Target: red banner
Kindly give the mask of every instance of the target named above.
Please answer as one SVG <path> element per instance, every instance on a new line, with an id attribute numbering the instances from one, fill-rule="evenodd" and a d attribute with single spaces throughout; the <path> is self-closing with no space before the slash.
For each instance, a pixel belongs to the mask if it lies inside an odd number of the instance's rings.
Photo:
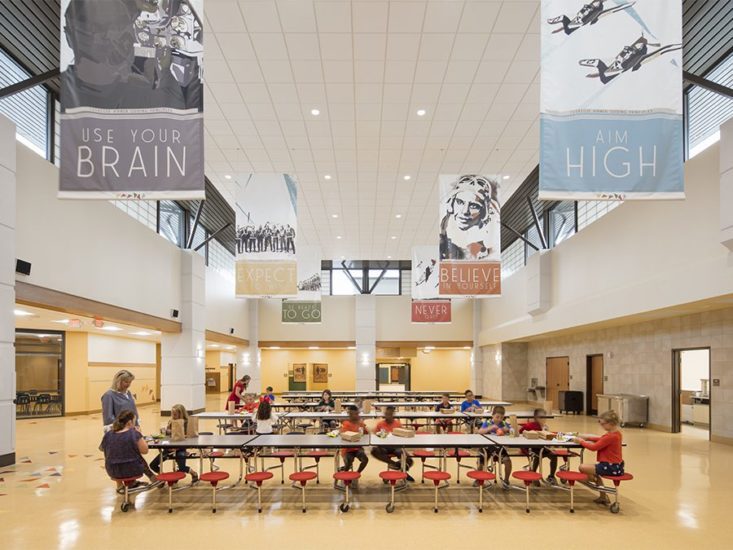
<path id="1" fill-rule="evenodd" d="M 451 323 L 451 300 L 412 300 L 412 310 L 411 319 L 413 323 Z"/>

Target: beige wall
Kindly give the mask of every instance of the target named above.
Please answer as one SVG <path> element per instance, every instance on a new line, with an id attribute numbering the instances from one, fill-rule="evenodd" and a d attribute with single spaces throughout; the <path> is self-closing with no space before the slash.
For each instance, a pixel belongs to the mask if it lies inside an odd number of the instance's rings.
<path id="1" fill-rule="evenodd" d="M 682 348 L 711 347 L 712 379 L 720 378 L 720 387 L 711 387 L 712 435 L 733 439 L 733 325 L 733 307 L 709 312 L 623 326 L 534 341 L 528 343 L 528 378 L 536 377 L 542 386 L 546 379 L 545 358 L 556 356 L 570 356 L 570 390 L 586 391 L 586 355 L 604 354 L 604 375 L 609 378 L 604 384 L 604 392 L 611 393 L 646 394 L 650 396 L 650 423 L 667 429 L 671 428 L 671 394 L 672 350 Z"/>
<path id="2" fill-rule="evenodd" d="M 353 296 L 323 296 L 322 305 L 322 323 L 314 324 L 281 324 L 281 299 L 260 299 L 259 304 L 259 341 L 300 341 L 304 342 L 321 341 L 355 341 L 355 300 Z"/>
<path id="3" fill-rule="evenodd" d="M 411 369 L 411 391 L 443 391 L 462 392 L 470 387 L 470 350 L 437 349 L 426 355 L 423 351 L 418 351 L 417 356 L 410 359 Z"/>
<path id="4" fill-rule="evenodd" d="M 328 388 L 337 391 L 349 391 L 355 389 L 356 361 L 354 350 L 281 350 L 261 349 L 261 373 L 262 387 L 272 386 L 276 394 L 288 391 L 288 379 L 287 375 L 293 363 L 307 363 L 307 390 L 316 390 Z M 312 380 L 312 363 L 327 363 L 329 367 L 329 384 L 314 384 Z"/>
<path id="5" fill-rule="evenodd" d="M 514 402 L 527 400 L 528 376 L 528 344 L 520 343 L 504 343 L 481 347 L 483 390 L 484 397 L 494 399 L 506 400 Z"/>
<path id="6" fill-rule="evenodd" d="M 87 398 L 88 343 L 88 333 L 80 332 L 66 332 L 65 337 L 65 412 L 68 414 L 88 411 Z"/>
<path id="7" fill-rule="evenodd" d="M 376 296 L 376 340 L 384 341 L 473 341 L 473 300 L 467 299 L 452 299 L 452 322 L 447 324 L 423 324 L 411 323 L 411 296 Z"/>

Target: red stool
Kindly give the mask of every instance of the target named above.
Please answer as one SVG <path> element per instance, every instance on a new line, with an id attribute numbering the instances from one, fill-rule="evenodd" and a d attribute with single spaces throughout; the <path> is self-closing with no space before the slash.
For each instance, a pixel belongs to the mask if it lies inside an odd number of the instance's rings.
<path id="1" fill-rule="evenodd" d="M 522 470 L 512 473 L 512 477 L 513 477 L 524 482 L 525 487 L 526 499 L 526 513 L 530 513 L 529 502 L 529 493 L 531 484 L 536 481 L 540 481 L 542 477 L 538 472 Z"/>
<path id="2" fill-rule="evenodd" d="M 124 486 L 124 497 L 120 509 L 122 512 L 126 512 L 130 509 L 131 502 L 129 498 L 129 489 L 136 481 L 142 477 L 140 474 L 139 476 L 133 477 L 113 479 L 113 481 L 120 483 Z"/>
<path id="3" fill-rule="evenodd" d="M 157 475 L 157 480 L 166 483 L 168 487 L 168 508 L 169 513 L 172 513 L 172 486 L 179 481 L 185 478 L 185 473 L 181 471 L 175 471 L 171 472 L 162 473 Z"/>
<path id="4" fill-rule="evenodd" d="M 203 482 L 207 482 L 211 483 L 212 489 L 212 513 L 216 513 L 216 488 L 218 483 L 225 480 L 229 478 L 229 474 L 227 472 L 218 471 L 214 472 L 206 472 L 201 474 L 199 479 Z"/>
<path id="5" fill-rule="evenodd" d="M 344 513 L 348 512 L 350 507 L 349 496 L 349 489 L 352 482 L 359 479 L 361 477 L 361 473 L 352 471 L 338 471 L 333 474 L 334 480 L 343 482 L 345 487 L 345 493 L 344 500 L 338 508 Z"/>
<path id="6" fill-rule="evenodd" d="M 320 459 L 331 456 L 332 455 L 328 451 L 318 450 L 313 450 L 302 455 L 301 454 L 302 458 L 310 458 L 314 459 L 315 463 L 314 465 L 308 466 L 302 469 L 305 470 L 315 468 L 316 472 L 316 483 L 319 484 L 320 483 L 319 474 L 319 467 Z"/>
<path id="7" fill-rule="evenodd" d="M 475 480 L 478 486 L 479 490 L 479 512 L 483 512 L 483 492 L 484 486 L 486 481 L 492 481 L 496 479 L 496 475 L 491 472 L 480 470 L 472 470 L 467 473 L 468 478 Z"/>
<path id="8" fill-rule="evenodd" d="M 305 513 L 306 511 L 306 507 L 305 490 L 307 482 L 316 479 L 317 475 L 315 472 L 301 471 L 290 474 L 289 479 L 294 482 L 300 482 L 300 487 L 299 487 L 302 492 L 302 512 Z"/>
<path id="9" fill-rule="evenodd" d="M 260 471 L 256 472 L 253 472 L 246 474 L 245 479 L 248 482 L 252 482 L 256 483 L 258 496 L 258 513 L 262 513 L 261 491 L 261 487 L 263 482 L 274 477 L 273 473 L 269 471 Z"/>
<path id="10" fill-rule="evenodd" d="M 295 454 L 293 451 L 284 451 L 276 451 L 270 454 L 266 455 L 267 457 L 278 458 L 281 464 L 267 469 L 281 469 L 281 484 L 284 484 L 284 465 L 286 458 L 295 458 Z M 264 466 L 262 469 L 264 470 Z"/>
<path id="11" fill-rule="evenodd" d="M 611 480 L 615 487 L 614 493 L 615 499 L 613 504 L 611 505 L 610 510 L 612 513 L 617 514 L 620 510 L 620 506 L 618 501 L 619 493 L 619 486 L 622 481 L 629 481 L 634 479 L 633 475 L 629 473 L 625 473 L 620 476 L 601 476 L 605 479 Z"/>
<path id="12" fill-rule="evenodd" d="M 379 477 L 390 483 L 390 500 L 386 507 L 387 513 L 392 513 L 394 510 L 395 486 L 398 481 L 403 481 L 407 479 L 407 473 L 400 471 L 387 470 L 389 471 L 383 471 L 379 473 Z"/>
<path id="13" fill-rule="evenodd" d="M 449 458 L 456 458 L 457 472 L 456 470 L 457 476 L 456 483 L 460 484 L 460 471 L 462 466 L 461 461 L 462 458 L 468 458 L 472 456 L 470 452 L 462 449 L 451 449 L 447 451 L 445 456 Z M 457 431 L 451 431 L 447 433 L 450 435 L 463 435 L 463 432 Z M 470 466 L 464 466 L 468 468 Z"/>
<path id="14" fill-rule="evenodd" d="M 429 450 L 425 449 L 417 449 L 412 452 L 411 455 L 416 458 L 419 458 L 421 462 L 421 483 L 424 483 L 425 468 L 436 469 L 440 469 L 434 466 L 426 464 L 426 460 L 430 458 L 438 458 L 434 451 Z M 417 432 L 416 435 L 420 436 L 424 436 L 433 435 L 432 433 L 426 432 Z"/>
<path id="15" fill-rule="evenodd" d="M 446 481 L 452 478 L 451 477 L 450 473 L 443 471 L 438 470 L 434 471 L 430 471 L 425 473 L 425 478 L 433 481 L 434 485 L 434 512 L 437 513 L 438 511 L 438 492 L 439 486 L 442 481 Z"/>
<path id="16" fill-rule="evenodd" d="M 559 470 L 556 475 L 562 481 L 567 483 L 570 487 L 570 513 L 574 513 L 574 488 L 575 482 L 582 482 L 587 481 L 588 477 L 587 475 L 581 472 L 578 472 L 566 470 Z"/>

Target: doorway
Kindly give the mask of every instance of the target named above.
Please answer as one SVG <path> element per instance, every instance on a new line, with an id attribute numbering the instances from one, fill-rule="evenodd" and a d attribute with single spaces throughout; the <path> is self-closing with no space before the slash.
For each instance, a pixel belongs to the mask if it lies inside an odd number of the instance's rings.
<path id="1" fill-rule="evenodd" d="M 377 363 L 377 386 L 379 391 L 410 391 L 410 366 L 409 362 L 391 362 L 389 363 Z"/>
<path id="2" fill-rule="evenodd" d="M 598 413 L 598 402 L 597 395 L 603 394 L 604 388 L 604 359 L 602 354 L 587 355 L 586 397 L 586 409 L 589 415 L 596 416 Z"/>
<path id="3" fill-rule="evenodd" d="M 546 399 L 552 403 L 552 410 L 556 409 L 560 407 L 559 398 L 559 392 L 569 390 L 569 357 L 554 357 L 546 358 Z"/>
<path id="4" fill-rule="evenodd" d="M 684 432 L 693 435 L 700 435 L 709 439 L 710 435 L 711 401 L 710 382 L 711 357 L 710 348 L 673 349 L 672 366 L 672 433 Z"/>
<path id="5" fill-rule="evenodd" d="M 65 333 L 57 331 L 39 331 L 22 329 L 15 332 L 16 415 L 17 418 L 63 416 L 64 412 L 64 383 Z"/>

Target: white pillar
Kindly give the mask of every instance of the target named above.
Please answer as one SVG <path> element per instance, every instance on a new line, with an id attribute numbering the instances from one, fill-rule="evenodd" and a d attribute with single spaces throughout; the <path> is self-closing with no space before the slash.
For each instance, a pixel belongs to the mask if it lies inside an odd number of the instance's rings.
<path id="1" fill-rule="evenodd" d="M 259 299 L 247 299 L 247 314 L 249 317 L 249 347 L 244 347 L 238 348 L 239 359 L 237 369 L 237 376 L 240 378 L 245 375 L 249 375 L 251 379 L 247 392 L 260 393 L 263 389 L 261 386 L 261 355 L 259 349 L 259 332 L 258 328 L 259 314 Z"/>
<path id="2" fill-rule="evenodd" d="M 163 333 L 161 340 L 161 410 L 165 415 L 174 404 L 181 403 L 190 411 L 203 411 L 205 406 L 205 267 L 204 258 L 191 250 L 181 250 L 181 267 L 182 301 L 180 311 L 182 327 L 181 333 Z"/>
<path id="3" fill-rule="evenodd" d="M 356 302 L 355 307 L 356 365 L 356 391 L 371 391 L 376 390 L 376 365 L 375 361 L 376 349 L 376 300 L 374 295 L 355 295 Z"/>
<path id="4" fill-rule="evenodd" d="M 470 360 L 471 386 L 475 394 L 479 395 L 483 395 L 483 359 L 482 350 L 479 344 L 480 335 L 482 324 L 481 299 L 472 299 L 473 315 L 473 331 L 472 335 L 473 345 L 471 352 Z"/>
<path id="5" fill-rule="evenodd" d="M 15 392 L 16 387 L 15 370 L 15 320 L 13 311 L 15 302 L 15 268 L 16 254 L 15 249 L 16 193 L 15 189 L 16 151 L 15 124 L 0 114 L 0 467 L 15 463 Z"/>
<path id="6" fill-rule="evenodd" d="M 720 242 L 730 250 L 733 251 L 733 119 L 730 119 L 720 127 L 720 133 L 721 137 L 720 142 Z"/>

